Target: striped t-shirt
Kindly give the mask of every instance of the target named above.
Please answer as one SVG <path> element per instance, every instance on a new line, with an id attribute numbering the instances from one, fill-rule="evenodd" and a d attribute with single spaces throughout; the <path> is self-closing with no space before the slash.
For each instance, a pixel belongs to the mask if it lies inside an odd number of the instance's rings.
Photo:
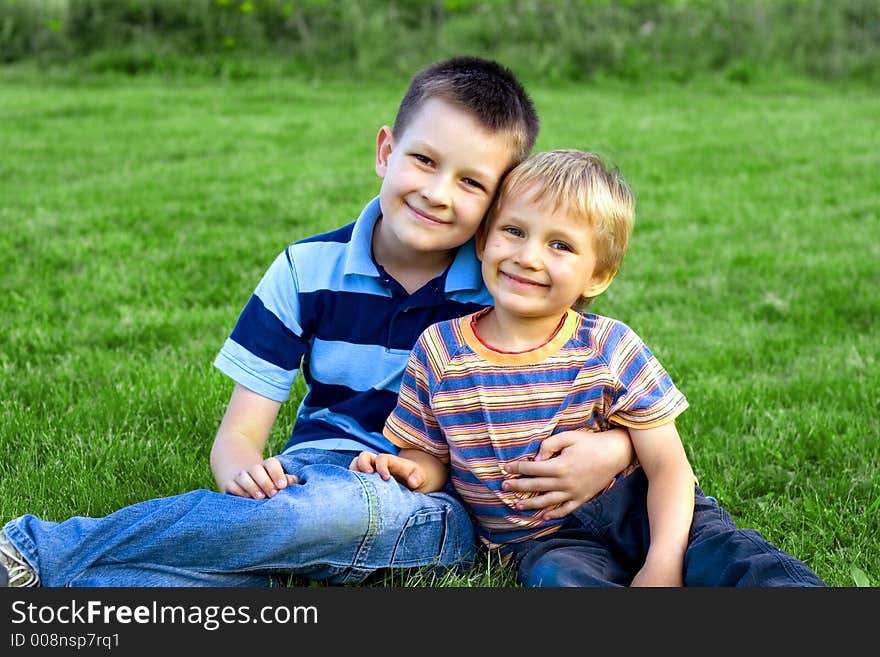
<path id="1" fill-rule="evenodd" d="M 544 439 L 556 433 L 578 429 L 601 431 L 616 425 L 645 428 L 668 423 L 688 407 L 687 401 L 640 338 L 625 324 L 606 317 L 569 311 L 554 336 L 540 348 L 523 353 L 501 353 L 482 343 L 474 328 L 479 313 L 430 326 L 419 338 L 404 375 L 397 406 L 385 425 L 384 435 L 397 446 L 420 449 L 450 463 L 451 480 L 477 520 L 478 535 L 490 548 L 554 532 L 567 519 L 539 520 L 533 510 L 517 511 L 514 504 L 532 494 L 501 490 L 503 480 L 511 475 L 501 471 L 499 463 L 534 459 Z"/>
<path id="2" fill-rule="evenodd" d="M 484 286 L 472 241 L 460 247 L 449 269 L 410 295 L 372 258 L 372 233 L 381 213 L 378 198 L 369 203 L 355 222 L 339 229 L 289 245 L 272 263 L 241 313 L 235 327 L 216 358 L 214 365 L 240 384 L 268 398 L 282 402 L 287 400 L 300 370 L 308 390 L 299 406 L 293 431 L 285 450 L 307 447 L 341 450 L 397 451 L 382 435 L 383 424 L 396 403 L 399 385 L 411 350 L 420 333 L 430 324 L 480 310 L 492 300 Z"/>

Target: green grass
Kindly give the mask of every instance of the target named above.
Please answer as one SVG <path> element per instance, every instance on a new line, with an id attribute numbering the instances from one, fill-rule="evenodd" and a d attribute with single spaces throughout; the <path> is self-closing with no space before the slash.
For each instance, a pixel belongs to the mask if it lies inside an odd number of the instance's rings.
<path id="1" fill-rule="evenodd" d="M 213 485 L 207 455 L 232 385 L 211 363 L 264 270 L 286 243 L 351 221 L 380 185 L 372 170 L 375 131 L 391 120 L 406 80 L 373 84 L 265 78 L 236 83 L 182 76 L 169 79 L 34 74 L 25 69 L 1 69 L 0 85 L 0 523 L 25 512 L 59 520 L 71 515 L 102 515 L 131 502 Z M 691 401 L 679 427 L 702 486 L 745 525 L 808 562 L 830 585 L 880 585 L 880 418 L 877 360 L 880 275 L 879 97 L 863 86 L 782 80 L 746 86 L 706 79 L 683 85 L 632 85 L 610 82 L 563 86 L 529 85 L 544 121 L 538 148 L 575 147 L 597 149 L 617 162 L 637 193 L 637 223 L 632 248 L 616 281 L 594 309 L 629 323 L 644 338 Z M 471 575 L 456 581 L 406 573 L 381 574 L 378 585 L 510 585 L 510 574 L 484 559 Z M 291 426 L 295 403 L 284 405 L 269 447 L 283 445 Z"/>

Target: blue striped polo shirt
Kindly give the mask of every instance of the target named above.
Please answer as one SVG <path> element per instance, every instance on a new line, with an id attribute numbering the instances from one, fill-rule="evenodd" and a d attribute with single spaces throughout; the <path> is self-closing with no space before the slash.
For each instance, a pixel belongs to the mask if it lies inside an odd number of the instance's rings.
<path id="1" fill-rule="evenodd" d="M 294 429 L 284 451 L 305 447 L 339 450 L 367 450 L 395 453 L 399 450 L 382 435 L 384 423 L 396 404 L 399 387 L 413 345 L 427 325 L 472 313 L 492 303 L 484 284 L 472 240 L 461 247 L 447 270 L 410 295 L 372 259 L 372 232 L 381 214 L 378 197 L 369 202 L 355 222 L 330 232 L 289 244 L 267 270 L 241 313 L 232 332 L 213 364 L 236 382 L 265 397 L 281 402 L 287 400 L 299 371 L 308 389 L 298 408 Z"/>

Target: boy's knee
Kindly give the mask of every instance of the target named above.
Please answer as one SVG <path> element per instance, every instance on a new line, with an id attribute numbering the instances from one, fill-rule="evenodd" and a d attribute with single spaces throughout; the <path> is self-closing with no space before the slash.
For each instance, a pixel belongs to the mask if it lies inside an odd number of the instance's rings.
<path id="1" fill-rule="evenodd" d="M 558 579 L 559 567 L 551 553 L 546 554 L 530 563 L 526 569 L 520 568 L 519 574 L 519 578 L 524 587 L 554 587 L 561 586 Z"/>
<path id="2" fill-rule="evenodd" d="M 369 530 L 371 510 L 370 495 L 355 474 L 337 466 L 317 465 L 304 467 L 300 476 L 300 483 L 289 486 L 273 498 L 265 502 L 266 517 L 276 526 L 317 538 L 322 537 L 336 542 L 347 541 L 357 542 Z"/>
<path id="3" fill-rule="evenodd" d="M 519 571 L 519 578 L 522 584 L 527 587 L 577 587 L 600 586 L 604 584 L 601 580 L 588 571 L 585 559 L 579 559 L 562 550 L 553 550 L 542 554 L 532 559 L 528 559 L 520 564 Z"/>

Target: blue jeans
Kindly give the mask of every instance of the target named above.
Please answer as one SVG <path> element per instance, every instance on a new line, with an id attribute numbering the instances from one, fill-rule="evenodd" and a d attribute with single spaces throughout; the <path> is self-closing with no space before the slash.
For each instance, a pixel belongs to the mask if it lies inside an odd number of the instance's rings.
<path id="1" fill-rule="evenodd" d="M 649 544 L 649 529 L 647 507 L 647 479 L 643 470 L 639 469 L 618 482 L 609 490 L 578 508 L 567 522 L 555 533 L 515 545 L 513 556 L 516 561 L 520 581 L 527 586 L 561 587 L 566 586 L 628 586 L 644 561 Z M 684 585 L 706 587 L 821 587 L 825 584 L 802 562 L 771 544 L 755 530 L 738 528 L 730 515 L 696 486 L 694 514 L 684 563 Z"/>
<path id="2" fill-rule="evenodd" d="M 5 534 L 40 575 L 42 586 L 111 586 L 134 587 L 189 586 L 267 586 L 276 581 L 273 575 L 295 574 L 336 584 L 358 583 L 380 568 L 430 566 L 452 568 L 471 564 L 476 550 L 472 522 L 457 496 L 444 491 L 427 495 L 413 492 L 393 481 L 383 481 L 379 476 L 350 472 L 348 466 L 355 453 L 303 449 L 277 456 L 288 473 L 299 476 L 301 484 L 289 486 L 270 499 L 256 500 L 203 490 L 137 503 L 102 518 L 74 517 L 62 522 L 49 522 L 27 514 L 4 525 Z"/>

